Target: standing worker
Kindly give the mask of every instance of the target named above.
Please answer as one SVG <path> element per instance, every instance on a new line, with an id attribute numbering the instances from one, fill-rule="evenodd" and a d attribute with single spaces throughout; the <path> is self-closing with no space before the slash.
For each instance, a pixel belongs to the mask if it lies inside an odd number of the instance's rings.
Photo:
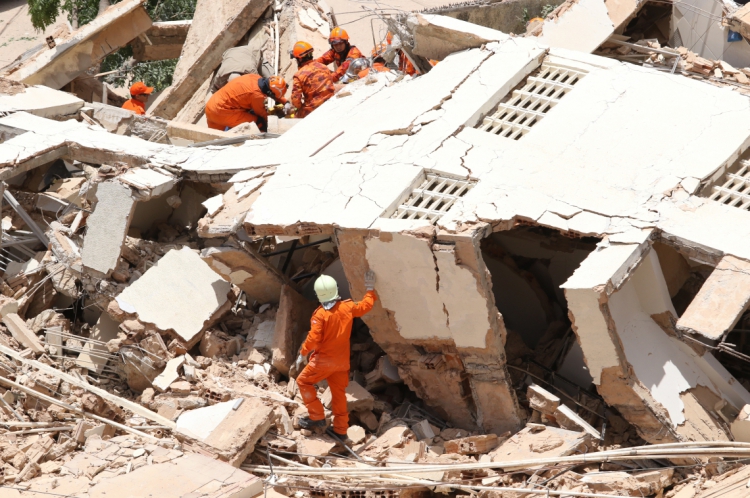
<path id="1" fill-rule="evenodd" d="M 335 70 L 333 73 L 333 82 L 336 83 L 344 76 L 352 60 L 364 57 L 357 47 L 350 45 L 348 33 L 343 29 L 339 27 L 335 27 L 331 32 L 329 36 L 329 43 L 332 48 L 319 57 L 316 61 L 324 65 L 334 64 Z"/>
<path id="2" fill-rule="evenodd" d="M 278 103 L 287 104 L 284 95 L 287 90 L 287 84 L 283 78 L 276 76 L 265 78 L 255 74 L 247 74 L 238 77 L 229 82 L 211 97 L 205 107 L 208 128 L 223 130 L 233 128 L 243 123 L 255 122 L 261 132 L 267 131 L 267 121 L 268 111 L 265 104 L 266 97 L 272 98 Z M 285 111 L 289 109 L 292 105 L 285 105 Z"/>
<path id="3" fill-rule="evenodd" d="M 373 271 L 367 271 L 364 278 L 367 291 L 362 301 L 355 303 L 350 300 L 342 301 L 339 296 L 336 281 L 328 275 L 321 275 L 314 284 L 315 292 L 321 304 L 315 311 L 311 319 L 311 328 L 301 348 L 300 353 L 291 372 L 299 372 L 303 365 L 307 364 L 296 379 L 300 393 L 310 416 L 299 419 L 300 428 L 322 433 L 326 426 L 323 404 L 318 398 L 314 384 L 326 379 L 332 395 L 331 407 L 334 416 L 333 431 L 343 441 L 347 441 L 347 433 L 349 417 L 345 390 L 349 382 L 350 356 L 350 337 L 354 318 L 363 316 L 371 310 L 377 298 L 374 291 L 375 275 Z"/>
<path id="4" fill-rule="evenodd" d="M 122 106 L 122 108 L 133 112 L 139 115 L 145 115 L 146 111 L 145 107 L 154 88 L 146 86 L 143 82 L 140 81 L 133 84 L 130 89 L 131 99 L 127 100 Z"/>
<path id="5" fill-rule="evenodd" d="M 293 85 L 291 99 L 292 105 L 298 109 L 294 117 L 303 118 L 332 97 L 335 91 L 331 72 L 325 65 L 313 60 L 313 48 L 308 42 L 299 41 L 294 45 L 291 56 L 297 61 L 298 69 L 293 78 Z"/>

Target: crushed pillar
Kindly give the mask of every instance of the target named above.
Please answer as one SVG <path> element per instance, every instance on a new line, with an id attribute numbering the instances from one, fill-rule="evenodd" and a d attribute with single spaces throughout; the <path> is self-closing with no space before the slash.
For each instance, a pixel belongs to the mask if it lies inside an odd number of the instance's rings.
<path id="1" fill-rule="evenodd" d="M 177 21 L 156 22 L 146 31 L 133 40 L 130 44 L 133 50 L 133 55 L 136 61 L 154 61 L 174 59 L 179 58 L 190 28 L 192 24 L 192 20 L 175 20 Z"/>

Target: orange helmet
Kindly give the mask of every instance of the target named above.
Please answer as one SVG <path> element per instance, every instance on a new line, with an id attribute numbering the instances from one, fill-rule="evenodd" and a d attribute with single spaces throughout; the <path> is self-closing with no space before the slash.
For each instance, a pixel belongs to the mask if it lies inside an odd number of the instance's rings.
<path id="1" fill-rule="evenodd" d="M 287 92 L 288 86 L 285 80 L 281 77 L 277 76 L 269 77 L 269 87 L 274 96 L 275 99 L 285 104 L 286 100 L 284 97 L 285 93 Z"/>
<path id="2" fill-rule="evenodd" d="M 330 33 L 329 38 L 329 43 L 331 44 L 338 43 L 342 41 L 349 42 L 349 36 L 347 32 L 343 29 L 339 27 L 335 27 Z"/>
<path id="3" fill-rule="evenodd" d="M 294 46 L 291 55 L 295 58 L 301 58 L 307 55 L 312 53 L 313 49 L 312 45 L 304 41 L 298 41 Z"/>

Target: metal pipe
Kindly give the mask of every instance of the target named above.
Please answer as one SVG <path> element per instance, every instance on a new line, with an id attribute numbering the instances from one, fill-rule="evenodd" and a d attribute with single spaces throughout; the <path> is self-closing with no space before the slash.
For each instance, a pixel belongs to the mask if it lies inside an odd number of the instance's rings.
<path id="1" fill-rule="evenodd" d="M 44 245 L 45 247 L 49 246 L 49 241 L 43 231 L 23 208 L 5 186 L 3 193 L 3 197 L 19 215 L 34 234 Z"/>

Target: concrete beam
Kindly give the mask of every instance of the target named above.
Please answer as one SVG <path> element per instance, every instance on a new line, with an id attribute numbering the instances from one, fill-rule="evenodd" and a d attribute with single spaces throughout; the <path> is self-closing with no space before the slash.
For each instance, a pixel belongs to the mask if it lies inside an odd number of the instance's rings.
<path id="1" fill-rule="evenodd" d="M 136 61 L 152 61 L 165 60 L 179 58 L 189 30 L 193 20 L 177 20 L 179 21 L 159 22 L 154 23 L 145 33 L 140 35 L 135 39 L 130 44 L 133 49 L 133 54 Z"/>
<path id="2" fill-rule="evenodd" d="M 171 120 L 175 118 L 177 114 L 196 92 L 221 62 L 221 57 L 224 51 L 236 45 L 270 5 L 270 0 L 229 0 L 219 3 L 208 0 L 200 0 L 197 5 L 193 23 L 190 28 L 174 75 L 173 84 L 163 92 L 149 110 L 149 114 Z"/>
<path id="3" fill-rule="evenodd" d="M 143 5 L 143 0 L 126 0 L 112 6 L 90 23 L 85 25 L 57 44 L 55 48 L 50 49 L 45 46 L 37 53 L 28 58 L 8 67 L 4 76 L 10 79 L 33 85 L 38 83 L 58 90 L 101 60 L 107 55 L 123 46 L 151 27 L 152 22 Z"/>

